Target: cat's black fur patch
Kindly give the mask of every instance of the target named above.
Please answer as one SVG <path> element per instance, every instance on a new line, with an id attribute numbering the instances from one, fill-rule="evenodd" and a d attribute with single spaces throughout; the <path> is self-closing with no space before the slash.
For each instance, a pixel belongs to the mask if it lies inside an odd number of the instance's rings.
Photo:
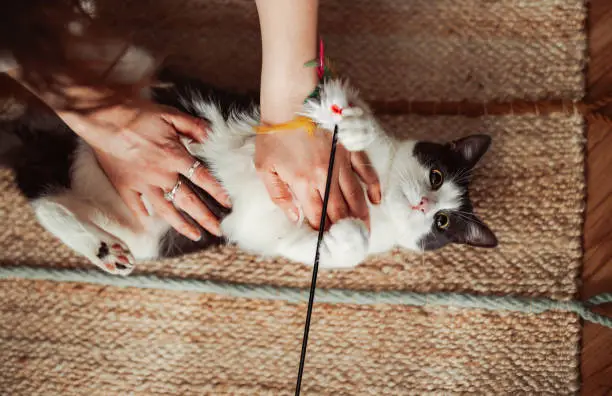
<path id="1" fill-rule="evenodd" d="M 440 144 L 428 142 L 418 142 L 414 148 L 414 155 L 425 168 L 441 170 L 444 175 L 445 179 L 453 179 L 455 184 L 462 190 L 461 205 L 457 210 L 444 213 L 450 218 L 450 226 L 444 230 L 439 230 L 434 223 L 431 227 L 431 231 L 418 243 L 423 250 L 433 250 L 441 248 L 450 243 L 464 243 L 486 247 L 493 247 L 497 244 L 497 240 L 491 231 L 474 215 L 468 189 L 472 169 L 488 149 L 492 139 L 485 135 L 474 135 L 446 144 Z M 475 230 L 480 231 L 479 239 L 475 239 Z"/>
<path id="2" fill-rule="evenodd" d="M 51 191 L 71 187 L 70 173 L 78 140 L 77 136 L 64 124 L 62 120 L 49 110 L 37 108 L 26 111 L 19 119 L 0 123 L 0 134 L 13 134 L 20 141 L 19 146 L 10 151 L 4 159 L 15 170 L 17 186 L 28 199 L 33 200 L 41 197 Z"/>
<path id="3" fill-rule="evenodd" d="M 158 88 L 154 89 L 154 100 L 158 103 L 176 108 L 193 116 L 196 116 L 192 109 L 186 108 L 179 98 L 191 98 L 193 93 L 199 95 L 204 101 L 209 102 L 216 103 L 225 119 L 228 119 L 233 112 L 246 112 L 254 108 L 259 104 L 258 93 L 234 93 L 214 87 L 197 79 L 180 74 L 168 69 L 164 69 L 159 74 L 158 78 L 160 82 L 172 84 L 170 87 Z"/>

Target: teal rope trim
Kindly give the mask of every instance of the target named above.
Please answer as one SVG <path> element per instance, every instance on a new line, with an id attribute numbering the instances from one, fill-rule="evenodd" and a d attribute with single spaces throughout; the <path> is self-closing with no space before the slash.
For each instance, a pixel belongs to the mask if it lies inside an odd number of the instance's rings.
<path id="1" fill-rule="evenodd" d="M 584 302 L 578 301 L 559 301 L 547 298 L 532 298 L 512 296 L 484 296 L 460 293 L 419 293 L 400 291 L 362 291 L 333 289 L 318 289 L 315 301 L 320 303 L 369 305 L 376 304 L 387 304 L 417 306 L 441 306 L 529 313 L 542 313 L 548 311 L 556 311 L 576 313 L 584 320 L 612 328 L 612 318 L 593 312 L 590 308 L 612 302 L 612 293 L 599 294 Z M 308 290 L 298 288 L 263 285 L 238 284 L 214 281 L 179 278 L 161 278 L 154 275 L 132 275 L 125 277 L 115 276 L 96 270 L 38 268 L 23 266 L 0 267 L 0 279 L 24 279 L 87 283 L 119 287 L 127 287 L 208 293 L 240 298 L 274 300 L 295 303 L 307 302 L 309 295 Z"/>

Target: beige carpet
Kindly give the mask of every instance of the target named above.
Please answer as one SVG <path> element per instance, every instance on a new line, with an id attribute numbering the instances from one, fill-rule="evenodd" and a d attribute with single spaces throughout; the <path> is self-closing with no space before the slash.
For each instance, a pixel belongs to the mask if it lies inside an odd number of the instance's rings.
<path id="1" fill-rule="evenodd" d="M 321 29 L 329 54 L 363 91 L 368 98 L 379 100 L 403 99 L 444 101 L 467 99 L 478 101 L 513 98 L 540 99 L 548 96 L 581 99 L 583 88 L 586 41 L 583 31 L 586 14 L 582 0 L 339 0 L 321 0 Z M 108 15 L 118 25 L 136 29 L 137 40 L 158 51 L 171 54 L 171 62 L 216 83 L 238 89 L 257 88 L 259 76 L 260 46 L 259 27 L 254 0 L 103 0 L 99 8 L 100 15 Z"/>
<path id="2" fill-rule="evenodd" d="M 305 306 L 182 293 L 132 290 L 41 282 L 18 281 L 9 283 L 1 281 L 0 334 L 2 341 L 0 388 L 8 395 L 291 395 L 295 385 Z M 493 394 L 570 394 L 577 388 L 578 321 L 573 315 L 559 314 L 529 315 L 497 315 L 474 310 L 424 309 L 390 306 L 369 307 L 319 304 L 315 310 L 304 383 L 304 395 L 421 395 L 431 392 L 442 394 L 464 393 Z"/>
<path id="3" fill-rule="evenodd" d="M 305 305 L 255 301 L 185 293 L 26 281 L 4 281 L 0 283 L 0 394 L 23 395 L 139 394 L 146 395 L 292 394 L 297 371 Z M 401 251 L 375 258 L 353 271 L 326 271 L 319 274 L 319 286 L 370 290 L 463 291 L 485 294 L 515 294 L 566 299 L 576 297 L 581 255 L 582 216 L 584 196 L 583 155 L 583 120 L 577 116 L 418 117 L 405 115 L 383 118 L 390 130 L 402 135 L 441 139 L 478 132 L 491 133 L 494 145 L 474 177 L 473 196 L 478 212 L 498 234 L 501 246 L 493 251 L 454 247 L 420 257 Z M 583 95 L 584 35 L 584 6 L 579 1 L 415 1 L 387 0 L 374 7 L 367 1 L 324 2 L 323 26 L 332 54 L 372 99 L 454 100 L 525 99 L 546 97 L 574 99 Z M 303 392 L 310 395 L 499 394 L 576 394 L 578 383 L 580 321 L 572 313 L 513 314 L 453 309 L 319 304 L 315 309 Z M 160 15 L 155 42 L 177 47 L 175 61 L 213 81 L 250 85 L 257 78 L 257 25 L 250 0 L 175 2 L 166 13 L 156 14 L 160 2 L 141 2 L 147 18 L 132 18 L 136 27 L 152 15 Z M 262 261 L 229 247 L 177 259 L 140 265 L 139 272 L 230 281 L 307 287 L 311 270 L 282 260 Z M 36 225 L 23 199 L 16 194 L 9 171 L 0 173 L 0 265 L 22 264 L 71 268 L 87 265 Z M 231 20 L 235 30 L 219 26 L 220 20 Z M 144 40 L 154 32 L 140 34 Z"/>

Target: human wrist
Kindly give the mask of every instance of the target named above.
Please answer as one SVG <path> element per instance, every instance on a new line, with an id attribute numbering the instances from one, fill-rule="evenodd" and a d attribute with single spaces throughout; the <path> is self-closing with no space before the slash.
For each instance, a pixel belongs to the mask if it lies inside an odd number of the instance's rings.
<path id="1" fill-rule="evenodd" d="M 274 124 L 283 123 L 291 120 L 302 108 L 305 99 L 311 94 L 318 84 L 318 79 L 314 68 L 308 68 L 301 64 L 298 70 L 297 66 L 294 70 L 287 70 L 275 73 L 266 80 L 265 76 L 262 76 L 261 98 L 261 118 L 263 123 Z"/>
<path id="2" fill-rule="evenodd" d="M 314 68 L 306 67 L 305 64 L 317 57 L 317 22 L 318 0 L 283 1 L 267 0 L 256 0 L 260 20 L 262 43 L 261 91 L 260 95 L 262 122 L 276 124 L 287 122 L 294 118 L 297 112 L 301 110 L 304 100 L 314 89 L 318 82 L 318 77 Z"/>
<path id="3" fill-rule="evenodd" d="M 126 98 L 109 105 L 85 112 L 72 109 L 53 109 L 56 113 L 74 133 L 78 135 L 98 152 L 111 153 L 115 150 L 113 143 L 115 136 L 125 130 L 142 112 L 144 107 L 135 99 Z"/>

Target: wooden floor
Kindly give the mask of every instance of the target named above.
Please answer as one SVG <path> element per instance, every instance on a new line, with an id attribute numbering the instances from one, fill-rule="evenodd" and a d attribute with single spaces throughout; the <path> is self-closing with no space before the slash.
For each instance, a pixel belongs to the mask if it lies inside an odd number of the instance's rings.
<path id="1" fill-rule="evenodd" d="M 612 125 L 601 121 L 591 121 L 588 126 L 587 175 L 587 210 L 584 239 L 585 254 L 582 281 L 582 297 L 587 298 L 601 292 L 612 292 Z M 589 14 L 589 46 L 590 58 L 588 76 L 587 100 L 593 102 L 612 94 L 612 0 L 591 0 Z M 612 330 L 589 323 L 584 323 L 581 366 L 582 376 L 582 396 L 612 395 Z M 607 106 L 605 113 L 612 117 L 612 106 Z M 612 316 L 612 305 L 602 311 Z"/>

